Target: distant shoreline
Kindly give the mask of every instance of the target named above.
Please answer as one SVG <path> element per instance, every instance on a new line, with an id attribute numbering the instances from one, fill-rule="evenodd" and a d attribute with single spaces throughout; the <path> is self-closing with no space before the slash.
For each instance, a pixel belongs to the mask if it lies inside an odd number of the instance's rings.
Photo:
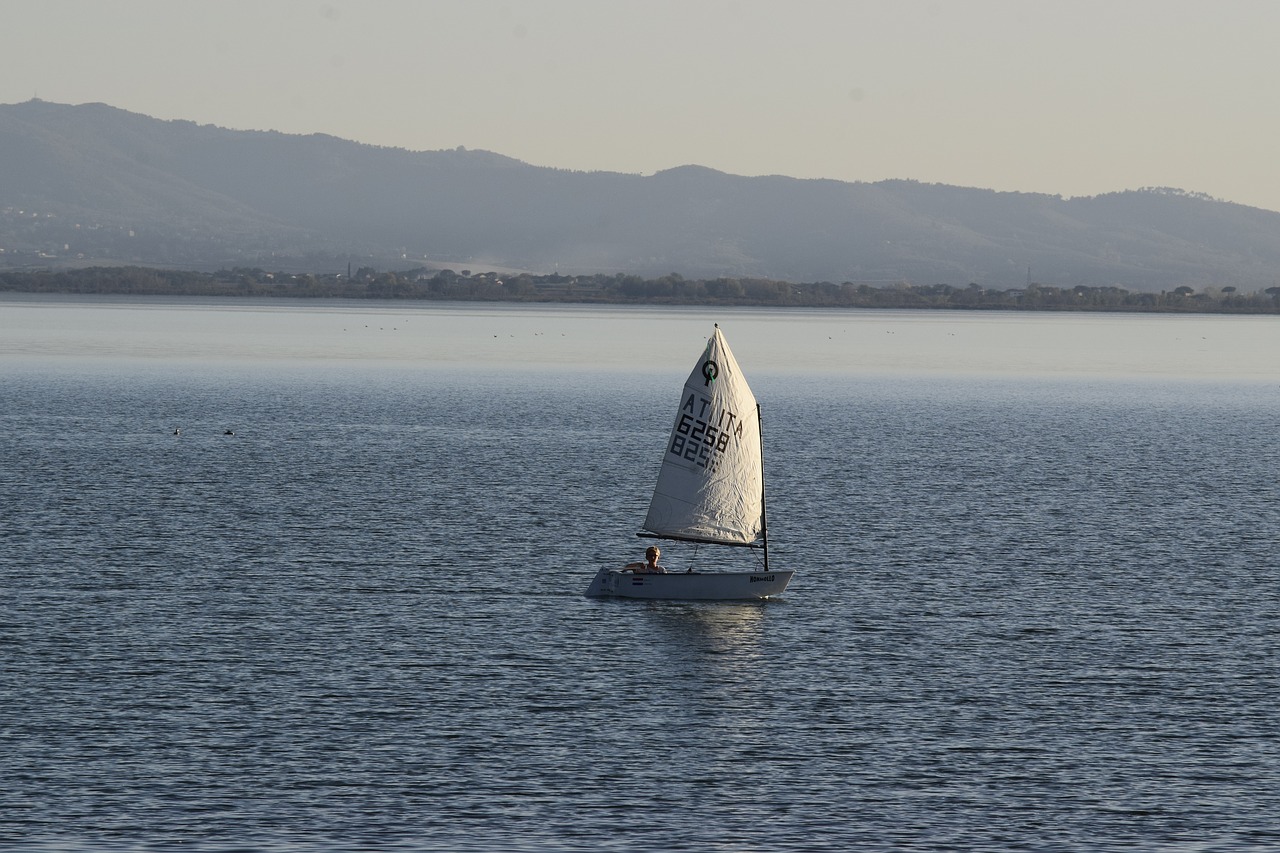
<path id="1" fill-rule="evenodd" d="M 1280 286 L 1244 295 L 1231 286 L 1196 290 L 1186 285 L 1159 293 L 1132 292 L 1116 287 L 1029 285 L 997 292 L 974 283 L 961 287 L 939 284 L 798 283 L 753 278 L 686 279 L 676 273 L 652 279 L 629 275 L 502 275 L 492 272 L 414 269 L 401 272 L 380 272 L 365 268 L 346 276 L 275 273 L 256 268 L 237 268 L 210 273 L 125 266 L 33 271 L 0 271 L 0 294 L 259 299 L 272 298 L 552 304 L 860 309 L 1168 313 L 1197 314 L 1280 314 Z"/>

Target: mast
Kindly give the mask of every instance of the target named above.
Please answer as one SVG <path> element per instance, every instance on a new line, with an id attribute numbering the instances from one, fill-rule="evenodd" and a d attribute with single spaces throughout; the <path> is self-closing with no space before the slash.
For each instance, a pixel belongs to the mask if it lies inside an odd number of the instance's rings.
<path id="1" fill-rule="evenodd" d="M 763 423 L 760 405 L 757 401 L 758 431 L 759 435 L 761 455 L 761 534 L 763 549 L 764 572 L 769 572 L 768 554 L 768 545 L 766 515 L 765 486 L 765 480 L 763 466 L 764 453 L 763 434 Z"/>

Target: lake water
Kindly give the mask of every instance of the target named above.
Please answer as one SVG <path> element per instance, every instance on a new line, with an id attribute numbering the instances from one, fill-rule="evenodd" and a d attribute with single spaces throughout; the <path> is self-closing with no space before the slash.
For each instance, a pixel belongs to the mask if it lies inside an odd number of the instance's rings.
<path id="1" fill-rule="evenodd" d="M 1277 318 L 844 312 L 31 299 L 0 299 L 0 849 L 13 850 L 1141 850 L 1280 849 L 1280 325 Z M 714 322 L 720 322 L 764 409 L 772 564 L 798 571 L 783 599 L 758 604 L 587 600 L 581 594 L 597 568 L 640 557 L 636 538 L 680 387 Z M 672 568 L 715 565 L 719 556 L 670 543 L 663 559 Z"/>

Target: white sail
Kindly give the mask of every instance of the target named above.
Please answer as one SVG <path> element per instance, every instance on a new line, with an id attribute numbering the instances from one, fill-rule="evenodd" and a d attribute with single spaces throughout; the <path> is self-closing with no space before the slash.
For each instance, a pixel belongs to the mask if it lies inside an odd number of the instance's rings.
<path id="1" fill-rule="evenodd" d="M 717 325 L 703 355 L 697 361 L 683 389 L 674 424 L 663 457 L 657 484 L 643 528 L 660 537 L 727 544 L 751 544 L 761 535 L 763 526 L 763 476 L 757 403 Z"/>

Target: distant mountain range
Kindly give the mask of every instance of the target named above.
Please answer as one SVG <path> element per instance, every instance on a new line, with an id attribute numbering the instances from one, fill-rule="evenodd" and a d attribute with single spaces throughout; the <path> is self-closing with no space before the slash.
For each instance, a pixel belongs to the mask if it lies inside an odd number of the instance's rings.
<path id="1" fill-rule="evenodd" d="M 801 282 L 940 283 L 1014 289 L 1025 284 L 1115 286 L 1138 292 L 1228 286 L 1247 292 L 1280 284 L 1280 214 L 1171 189 L 1133 190 L 1080 199 L 897 181 L 866 183 L 732 175 L 690 165 L 647 176 L 539 168 L 495 153 L 463 150 L 416 152 L 366 145 L 329 136 L 231 130 L 185 121 L 163 121 L 100 104 L 66 105 L 34 100 L 0 107 L 0 268 L 127 263 L 210 270 L 240 266 L 315 273 L 371 265 L 390 270 L 447 265 L 567 273 L 679 274 L 688 278 L 763 278 Z"/>

